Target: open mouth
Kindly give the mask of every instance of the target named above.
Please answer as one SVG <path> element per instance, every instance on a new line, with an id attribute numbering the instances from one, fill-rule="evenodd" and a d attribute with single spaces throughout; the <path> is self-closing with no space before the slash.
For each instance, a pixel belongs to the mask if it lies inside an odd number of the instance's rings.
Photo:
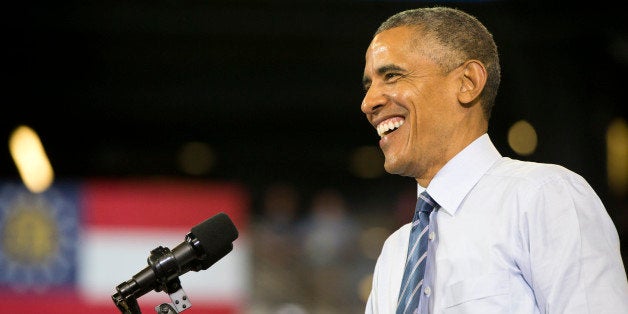
<path id="1" fill-rule="evenodd" d="M 384 121 L 377 125 L 376 129 L 379 136 L 382 137 L 391 133 L 398 129 L 401 125 L 403 125 L 405 120 L 404 119 L 399 117 L 395 117 L 395 118 L 388 119 Z"/>

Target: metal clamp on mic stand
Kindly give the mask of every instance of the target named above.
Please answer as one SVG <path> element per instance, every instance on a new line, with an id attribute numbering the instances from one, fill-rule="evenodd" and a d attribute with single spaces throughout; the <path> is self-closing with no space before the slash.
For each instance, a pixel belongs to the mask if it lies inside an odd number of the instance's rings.
<path id="1" fill-rule="evenodd" d="M 159 246 L 153 250 L 148 258 L 148 264 L 150 265 L 140 272 L 130 280 L 123 283 L 116 287 L 117 293 L 112 296 L 113 301 L 121 312 L 125 314 L 141 314 L 137 301 L 137 298 L 151 290 L 150 287 L 142 287 L 142 283 L 152 283 L 156 292 L 165 291 L 169 296 L 173 303 L 164 303 L 155 307 L 156 314 L 172 314 L 179 313 L 191 307 L 191 303 L 181 285 L 178 275 L 181 271 L 172 251 L 166 247 Z"/>

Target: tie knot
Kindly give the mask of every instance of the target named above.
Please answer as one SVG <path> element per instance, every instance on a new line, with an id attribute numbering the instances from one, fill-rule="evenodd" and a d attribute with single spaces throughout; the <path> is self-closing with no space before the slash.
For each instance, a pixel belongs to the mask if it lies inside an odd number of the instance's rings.
<path id="1" fill-rule="evenodd" d="M 429 215 L 434 208 L 438 206 L 438 204 L 431 198 L 427 192 L 426 190 L 419 195 L 419 198 L 417 204 L 418 210 L 421 212 L 428 213 Z"/>

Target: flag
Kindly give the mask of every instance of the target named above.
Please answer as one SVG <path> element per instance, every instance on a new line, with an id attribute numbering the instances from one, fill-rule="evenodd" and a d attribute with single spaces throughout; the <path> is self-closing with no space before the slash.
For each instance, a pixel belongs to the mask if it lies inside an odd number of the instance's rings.
<path id="1" fill-rule="evenodd" d="M 168 179 L 99 179 L 93 180 L 59 182 L 43 193 L 33 195 L 19 182 L 5 182 L 0 185 L 0 302 L 5 313 L 120 313 L 112 299 L 118 285 L 130 279 L 141 270 L 148 266 L 147 259 L 152 250 L 160 246 L 172 249 L 184 241 L 191 228 L 221 212 L 227 214 L 239 231 L 239 237 L 233 243 L 233 250 L 205 271 L 189 271 L 178 278 L 192 306 L 184 313 L 243 313 L 248 298 L 250 270 L 250 250 L 247 237 L 249 202 L 245 189 L 238 184 Z M 155 306 L 172 302 L 166 292 L 151 291 L 137 299 L 143 313 L 155 313 Z"/>

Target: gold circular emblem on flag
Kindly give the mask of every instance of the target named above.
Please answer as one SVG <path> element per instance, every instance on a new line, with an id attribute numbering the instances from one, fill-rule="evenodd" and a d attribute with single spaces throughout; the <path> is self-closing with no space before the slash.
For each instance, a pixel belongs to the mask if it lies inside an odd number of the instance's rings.
<path id="1" fill-rule="evenodd" d="M 5 218 L 2 228 L 2 244 L 7 258 L 24 265 L 39 265 L 46 264 L 52 257 L 56 255 L 59 248 L 59 233 L 57 223 L 52 214 L 52 209 L 45 199 L 37 197 L 33 198 L 29 198 L 19 197 L 12 205 Z"/>

